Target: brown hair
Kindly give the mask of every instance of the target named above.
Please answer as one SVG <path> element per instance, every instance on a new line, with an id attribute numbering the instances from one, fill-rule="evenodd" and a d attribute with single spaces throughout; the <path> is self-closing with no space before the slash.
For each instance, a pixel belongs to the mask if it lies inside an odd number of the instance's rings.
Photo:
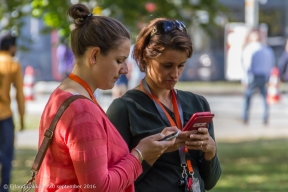
<path id="1" fill-rule="evenodd" d="M 100 48 L 102 54 L 106 55 L 110 50 L 116 48 L 122 41 L 126 39 L 130 39 L 130 35 L 128 31 L 123 24 L 115 19 L 109 17 L 103 16 L 92 16 L 89 10 L 85 5 L 81 4 L 76 4 L 71 6 L 67 12 L 67 15 L 72 18 L 76 28 L 72 30 L 71 35 L 71 45 L 72 51 L 76 57 L 81 57 L 89 46 L 95 46 Z"/>
<path id="2" fill-rule="evenodd" d="M 134 47 L 133 54 L 133 58 L 136 60 L 137 64 L 142 72 L 145 72 L 147 64 L 147 59 L 155 58 L 161 55 L 165 49 L 170 49 L 182 51 L 186 51 L 188 57 L 191 57 L 193 52 L 191 37 L 187 34 L 186 27 L 184 31 L 174 27 L 171 31 L 166 32 L 162 33 L 158 31 L 162 31 L 161 30 L 160 27 L 164 27 L 163 22 L 167 21 L 175 23 L 176 21 L 171 19 L 163 18 L 157 18 L 150 21 L 148 25 L 142 29 L 138 36 Z"/>

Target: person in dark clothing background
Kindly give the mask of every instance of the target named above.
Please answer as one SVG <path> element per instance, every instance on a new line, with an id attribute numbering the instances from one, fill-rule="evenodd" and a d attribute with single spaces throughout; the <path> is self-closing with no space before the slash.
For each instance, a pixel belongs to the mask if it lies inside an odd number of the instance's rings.
<path id="1" fill-rule="evenodd" d="M 160 132 L 164 127 L 171 126 L 176 126 L 180 129 L 185 126 L 192 115 L 197 112 L 210 111 L 209 103 L 204 97 L 193 93 L 174 89 L 175 84 L 177 83 L 184 69 L 187 59 L 192 56 L 193 51 L 191 38 L 188 34 L 185 26 L 182 22 L 175 20 L 163 18 L 158 18 L 151 21 L 140 33 L 135 44 L 133 55 L 141 71 L 146 73 L 146 75 L 138 86 L 133 89 L 128 91 L 121 97 L 114 100 L 107 110 L 107 116 L 118 130 L 128 145 L 132 150 L 142 138 Z M 213 122 L 207 126 L 193 131 L 182 131 L 177 138 L 174 145 L 166 150 L 156 161 L 142 161 L 143 172 L 135 182 L 135 190 L 139 192 L 169 191 L 178 192 L 191 191 L 195 192 L 209 190 L 215 186 L 221 174 L 221 168 L 216 151 Z"/>

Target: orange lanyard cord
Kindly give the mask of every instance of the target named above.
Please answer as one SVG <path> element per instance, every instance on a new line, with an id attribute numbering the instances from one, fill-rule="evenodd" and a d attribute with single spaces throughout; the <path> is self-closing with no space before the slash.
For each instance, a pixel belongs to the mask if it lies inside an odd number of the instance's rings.
<path id="1" fill-rule="evenodd" d="M 151 94 L 148 93 L 142 83 L 142 80 L 141 83 L 142 88 L 144 91 L 150 98 L 151 99 L 157 102 L 157 103 L 161 108 L 165 114 L 168 119 L 171 126 L 176 126 L 177 124 L 178 129 L 182 130 L 182 125 L 179 113 L 177 101 L 175 96 L 175 94 L 173 98 L 173 92 L 175 91 L 171 91 L 172 93 L 173 110 L 175 115 L 176 123 L 175 122 L 164 107 L 163 105 L 155 95 L 151 92 Z"/>
<path id="2" fill-rule="evenodd" d="M 68 77 L 69 78 L 72 80 L 73 80 L 81 85 L 88 93 L 92 100 L 96 103 L 97 103 L 96 98 L 95 98 L 91 89 L 89 85 L 82 79 L 78 76 L 72 73 L 70 73 Z"/>
<path id="3" fill-rule="evenodd" d="M 194 170 L 193 169 L 192 164 L 190 160 L 186 160 L 187 166 L 189 173 L 193 173 Z"/>
<path id="4" fill-rule="evenodd" d="M 95 104 L 97 104 L 100 109 L 101 109 L 104 114 L 106 114 L 103 110 L 101 106 L 98 103 L 95 97 L 94 96 L 94 95 L 91 88 L 90 87 L 85 81 L 78 76 L 72 73 L 71 72 L 68 76 L 68 78 L 69 78 L 74 81 L 80 84 L 88 93 L 91 98 Z"/>
<path id="5" fill-rule="evenodd" d="M 173 105 L 173 109 L 175 116 L 176 122 L 178 129 L 182 130 L 182 125 L 181 121 L 180 112 L 178 106 L 177 100 L 176 98 L 175 91 L 171 91 L 171 98 Z M 144 91 L 150 98 L 152 100 L 156 101 L 157 103 L 161 108 L 163 110 L 169 121 L 171 126 L 175 126 L 175 122 L 174 121 L 166 110 L 162 104 L 154 94 L 150 90 L 151 94 L 148 93 L 141 81 L 141 87 Z M 193 169 L 192 164 L 190 159 L 186 160 L 187 167 L 189 172 L 192 173 L 193 173 Z M 183 153 L 188 153 L 188 148 L 186 147 L 184 148 L 185 152 Z"/>
<path id="6" fill-rule="evenodd" d="M 171 91 L 172 100 L 173 104 L 173 109 L 175 116 L 176 122 L 178 129 L 182 130 L 182 124 L 179 110 L 177 100 L 175 95 L 175 91 Z"/>

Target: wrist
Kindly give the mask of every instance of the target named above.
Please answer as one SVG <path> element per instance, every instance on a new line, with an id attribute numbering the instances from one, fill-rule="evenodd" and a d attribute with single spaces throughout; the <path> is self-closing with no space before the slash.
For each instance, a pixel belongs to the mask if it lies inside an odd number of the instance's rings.
<path id="1" fill-rule="evenodd" d="M 216 153 L 212 152 L 205 152 L 204 154 L 204 158 L 206 161 L 210 161 L 211 160 L 215 157 Z"/>
<path id="2" fill-rule="evenodd" d="M 142 163 L 144 159 L 143 158 L 142 152 L 138 149 L 137 148 L 133 148 L 131 152 L 139 161 L 141 163 Z"/>

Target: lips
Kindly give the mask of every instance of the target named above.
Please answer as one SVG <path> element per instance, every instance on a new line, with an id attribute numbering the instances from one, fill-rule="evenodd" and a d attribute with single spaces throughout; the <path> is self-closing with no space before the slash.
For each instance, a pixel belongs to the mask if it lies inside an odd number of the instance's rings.
<path id="1" fill-rule="evenodd" d="M 169 83 L 174 84 L 178 82 L 174 80 L 167 80 Z"/>

